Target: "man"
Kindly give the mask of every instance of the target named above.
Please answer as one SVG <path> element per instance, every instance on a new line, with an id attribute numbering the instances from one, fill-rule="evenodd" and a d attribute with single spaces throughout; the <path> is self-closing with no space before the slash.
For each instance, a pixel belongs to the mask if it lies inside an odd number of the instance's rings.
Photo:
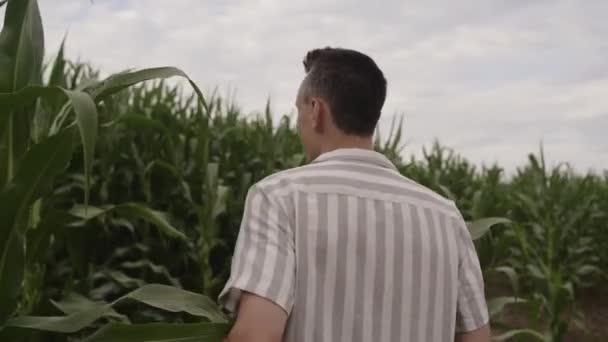
<path id="1" fill-rule="evenodd" d="M 462 217 L 453 203 L 400 175 L 393 164 L 381 154 L 373 151 L 372 139 L 386 96 L 386 80 L 374 61 L 364 54 L 351 50 L 327 48 L 310 51 L 304 61 L 306 76 L 301 84 L 296 101 L 298 113 L 297 127 L 310 164 L 275 174 L 254 185 L 248 193 L 245 211 L 233 259 L 231 276 L 220 296 L 220 302 L 238 315 L 228 338 L 229 342 L 314 341 L 404 341 L 427 342 L 464 341 L 490 341 L 490 334 L 482 275 L 474 246 Z"/>

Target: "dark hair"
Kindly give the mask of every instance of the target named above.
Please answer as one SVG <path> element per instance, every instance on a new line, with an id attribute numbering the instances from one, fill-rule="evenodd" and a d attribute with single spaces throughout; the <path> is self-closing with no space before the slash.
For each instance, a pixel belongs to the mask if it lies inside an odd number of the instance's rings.
<path id="1" fill-rule="evenodd" d="M 346 134 L 361 136 L 369 136 L 373 135 L 385 101 L 387 84 L 385 77 L 374 61 L 368 55 L 352 50 L 328 47 L 321 49 L 316 49 L 308 52 L 303 62 L 307 76 L 306 81 L 310 95 L 322 97 L 330 107 L 336 126 Z"/>

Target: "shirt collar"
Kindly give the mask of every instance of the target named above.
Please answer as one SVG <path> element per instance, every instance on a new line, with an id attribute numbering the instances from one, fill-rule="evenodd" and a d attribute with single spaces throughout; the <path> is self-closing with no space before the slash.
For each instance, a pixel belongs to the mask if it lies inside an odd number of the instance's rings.
<path id="1" fill-rule="evenodd" d="M 372 164 L 378 166 L 395 170 L 398 170 L 393 163 L 381 153 L 374 151 L 365 149 L 353 148 L 342 148 L 327 152 L 322 154 L 312 161 L 313 164 L 328 161 L 351 161 L 368 164 Z"/>

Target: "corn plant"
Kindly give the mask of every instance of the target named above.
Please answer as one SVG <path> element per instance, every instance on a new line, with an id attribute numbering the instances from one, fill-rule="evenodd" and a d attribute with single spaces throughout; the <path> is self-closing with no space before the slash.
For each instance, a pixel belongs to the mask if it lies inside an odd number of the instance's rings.
<path id="1" fill-rule="evenodd" d="M 50 240 L 58 236 L 56 229 L 78 229 L 73 223 L 115 211 L 147 221 L 158 227 L 160 232 L 175 238 L 185 239 L 184 235 L 169 224 L 162 214 L 137 203 L 106 204 L 99 208 L 89 206 L 90 180 L 98 134 L 98 104 L 114 94 L 133 85 L 150 79 L 177 76 L 187 77 L 181 70 L 169 67 L 121 73 L 99 82 L 92 82 L 75 89 L 65 89 L 56 79 L 63 65 L 61 52 L 54 65 L 49 84 L 43 85 L 42 68 L 44 49 L 43 28 L 37 0 L 12 0 L 7 3 L 4 25 L 0 34 L 0 151 L 0 204 L 3 208 L 0 217 L 0 335 L 4 341 L 27 337 L 29 328 L 59 332 L 76 332 L 102 318 L 116 316 L 112 306 L 130 300 L 171 311 L 184 311 L 212 322 L 189 325 L 174 325 L 161 328 L 171 338 L 198 335 L 218 340 L 225 333 L 227 319 L 204 297 L 175 288 L 152 285 L 138 289 L 110 303 L 95 303 L 82 300 L 78 305 L 56 304 L 68 317 L 40 317 L 18 316 L 32 309 L 36 298 L 29 293 L 22 294 L 22 289 L 32 288 L 26 282 L 40 280 L 31 276 L 37 262 Z M 82 158 L 84 174 L 84 198 L 82 210 L 63 211 L 53 206 L 52 190 L 55 179 L 69 166 L 74 151 L 80 143 L 82 147 Z M 118 323 L 111 324 L 89 339 L 96 340 L 112 339 L 143 327 Z M 62 106 L 58 112 L 48 111 L 56 105 Z M 203 96 L 195 85 L 190 81 L 201 100 Z"/>
<path id="2" fill-rule="evenodd" d="M 593 279 L 598 279 L 602 274 L 600 257 L 595 254 L 594 239 L 595 231 L 605 220 L 605 215 L 600 208 L 595 192 L 597 182 L 595 176 L 578 177 L 565 165 L 559 165 L 548 171 L 542 151 L 539 158 L 530 155 L 530 166 L 519 170 L 514 182 L 518 189 L 513 195 L 514 210 L 512 215 L 519 222 L 509 234 L 515 237 L 518 243 L 514 249 L 513 265 L 520 274 L 525 274 L 525 285 L 535 289 L 532 297 L 538 304 L 533 316 L 538 321 L 546 317 L 546 339 L 550 341 L 562 341 L 569 327 L 569 320 L 579 327 L 583 326 L 581 313 L 576 308 L 576 292 L 592 285 Z"/>

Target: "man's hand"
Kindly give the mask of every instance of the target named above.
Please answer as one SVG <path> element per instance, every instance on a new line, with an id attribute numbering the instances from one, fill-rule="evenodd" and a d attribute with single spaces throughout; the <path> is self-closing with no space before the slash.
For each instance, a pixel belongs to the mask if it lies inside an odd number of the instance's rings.
<path id="1" fill-rule="evenodd" d="M 226 341 L 231 342 L 280 342 L 286 325 L 288 315 L 283 309 L 276 304 L 264 298 L 245 292 L 241 295 L 237 319 Z"/>
<path id="2" fill-rule="evenodd" d="M 490 328 L 488 324 L 476 330 L 469 332 L 458 334 L 456 335 L 455 342 L 491 342 L 491 333 Z"/>

